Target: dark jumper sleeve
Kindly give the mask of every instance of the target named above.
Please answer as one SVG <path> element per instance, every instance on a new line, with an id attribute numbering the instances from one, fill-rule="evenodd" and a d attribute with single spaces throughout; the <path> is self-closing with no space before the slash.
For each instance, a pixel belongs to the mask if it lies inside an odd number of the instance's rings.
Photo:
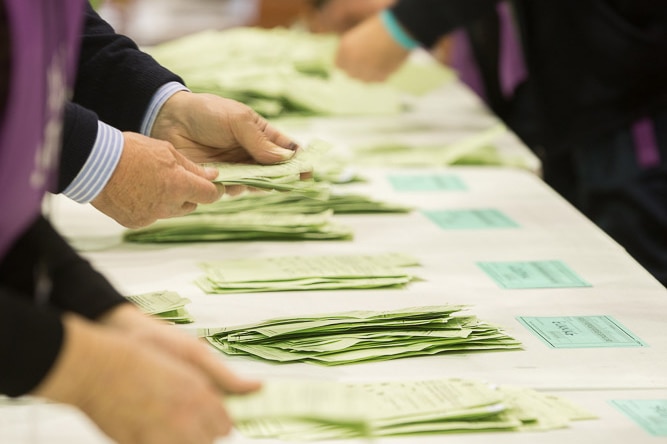
<path id="1" fill-rule="evenodd" d="M 76 176 L 89 156 L 97 135 L 97 121 L 100 120 L 122 131 L 138 131 L 149 103 L 155 92 L 163 85 L 171 81 L 183 82 L 181 78 L 161 66 L 149 55 L 139 50 L 132 40 L 115 32 L 89 5 L 86 12 L 77 77 L 72 102 L 67 105 L 64 119 L 63 148 L 61 153 L 60 170 L 56 192 L 62 192 Z"/>
<path id="2" fill-rule="evenodd" d="M 400 0 L 390 9 L 396 18 L 411 35 L 425 47 L 432 47 L 439 38 L 459 27 L 470 23 L 476 19 L 487 14 L 495 8 L 497 0 Z"/>
<path id="3" fill-rule="evenodd" d="M 90 264 L 75 252 L 41 215 L 15 243 L 0 264 L 0 308 L 3 314 L 3 321 L 0 325 L 0 393 L 16 396 L 30 392 L 46 375 L 58 356 L 63 340 L 63 329 L 60 318 L 61 311 L 72 311 L 91 319 L 97 318 L 108 310 L 126 301 Z M 50 276 L 52 286 L 48 301 L 40 305 L 35 300 L 36 273 L 41 263 L 46 276 Z"/>

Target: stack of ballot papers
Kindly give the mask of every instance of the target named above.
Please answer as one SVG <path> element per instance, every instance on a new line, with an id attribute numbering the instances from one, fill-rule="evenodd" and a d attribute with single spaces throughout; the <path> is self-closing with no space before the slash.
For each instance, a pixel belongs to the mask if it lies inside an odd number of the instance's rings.
<path id="1" fill-rule="evenodd" d="M 226 397 L 226 406 L 238 430 L 247 437 L 308 441 L 318 440 L 460 432 L 507 431 L 544 431 L 567 427 L 572 420 L 596 419 L 594 415 L 563 398 L 524 388 L 496 386 L 480 381 L 457 379 L 447 379 L 353 383 L 325 381 L 283 380 L 276 379 L 265 381 L 260 391 L 247 395 Z"/>
<path id="2" fill-rule="evenodd" d="M 127 296 L 126 298 L 136 305 L 140 310 L 146 314 L 151 315 L 172 323 L 179 324 L 191 323 L 195 321 L 188 312 L 185 307 L 191 300 L 181 297 L 178 293 L 171 291 L 156 291 L 154 292 Z"/>
<path id="3" fill-rule="evenodd" d="M 402 286 L 416 278 L 404 268 L 418 265 L 417 259 L 404 254 L 388 253 L 376 255 L 295 256 L 291 257 L 247 258 L 207 262 L 200 264 L 207 274 L 195 282 L 206 292 L 219 294 L 232 293 L 306 290 L 360 289 Z"/>
<path id="4" fill-rule="evenodd" d="M 334 35 L 313 34 L 303 31 L 283 29 L 236 28 L 222 31 L 208 30 L 163 43 L 146 50 L 164 66 L 181 75 L 190 89 L 196 92 L 206 92 L 237 100 L 247 104 L 261 114 L 272 117 L 288 115 L 387 115 L 400 113 L 404 109 L 403 91 L 415 94 L 421 94 L 455 79 L 453 72 L 437 63 L 407 63 L 387 82 L 370 84 L 351 78 L 335 67 L 334 58 L 339 38 Z"/>
<path id="5" fill-rule="evenodd" d="M 158 243 L 165 242 L 225 241 L 248 240 L 332 240 L 351 239 L 353 234 L 350 228 L 332 221 L 333 212 L 328 210 L 320 213 L 310 214 L 293 214 L 289 213 L 279 214 L 252 212 L 248 212 L 228 214 L 199 214 L 160 220 L 147 227 L 125 231 L 123 235 L 125 241 Z"/>
<path id="6" fill-rule="evenodd" d="M 311 214 L 331 210 L 336 214 L 353 213 L 406 213 L 412 211 L 412 208 L 405 205 L 377 200 L 361 194 L 345 193 L 330 193 L 327 198 L 309 196 L 299 193 L 276 191 L 268 192 L 247 192 L 234 196 L 225 196 L 217 202 L 209 204 L 200 204 L 193 214 L 207 214 L 234 213 L 250 211 L 272 213 Z"/>
<path id="7" fill-rule="evenodd" d="M 329 366 L 453 352 L 463 352 L 485 350 L 509 350 L 522 348 L 520 342 L 507 335 L 498 327 L 479 320 L 475 316 L 454 315 L 466 307 L 455 305 L 405 308 L 393 311 L 356 311 L 296 317 L 276 318 L 253 324 L 198 330 L 199 336 L 205 336 L 212 345 L 225 354 L 251 356 L 262 359 L 284 363 L 299 362 L 315 363 Z"/>

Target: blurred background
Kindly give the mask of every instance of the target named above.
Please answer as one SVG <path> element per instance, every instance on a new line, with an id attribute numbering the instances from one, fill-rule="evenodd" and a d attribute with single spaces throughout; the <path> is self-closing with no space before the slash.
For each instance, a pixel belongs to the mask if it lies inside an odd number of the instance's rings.
<path id="1" fill-rule="evenodd" d="M 322 31 L 338 31 L 337 24 L 318 23 L 318 18 L 313 13 L 318 0 L 95 0 L 94 4 L 101 15 L 114 26 L 117 31 L 131 37 L 140 45 L 152 45 L 204 29 L 224 29 L 237 26 L 257 26 L 266 28 L 299 26 Z M 340 3 L 359 4 L 367 4 L 370 8 L 390 4 L 388 0 L 344 0 Z M 346 19 L 352 24 L 352 20 Z"/>

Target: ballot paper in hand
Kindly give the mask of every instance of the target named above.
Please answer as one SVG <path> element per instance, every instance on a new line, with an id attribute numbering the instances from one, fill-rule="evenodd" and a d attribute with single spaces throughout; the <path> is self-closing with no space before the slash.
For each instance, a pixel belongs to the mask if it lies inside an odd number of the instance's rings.
<path id="1" fill-rule="evenodd" d="M 314 140 L 304 147 L 297 150 L 293 157 L 282 163 L 265 165 L 261 164 L 229 163 L 224 162 L 206 163 L 201 166 L 218 169 L 218 177 L 213 181 L 227 185 L 240 185 L 263 189 L 270 189 L 282 191 L 295 191 L 301 194 L 326 199 L 329 189 L 329 184 L 322 182 L 317 182 L 313 180 L 302 180 L 301 175 L 305 173 L 312 173 L 316 160 L 322 156 L 330 149 L 331 145 L 321 140 Z"/>
<path id="2" fill-rule="evenodd" d="M 455 305 L 414 307 L 391 311 L 358 311 L 322 314 L 292 318 L 288 317 L 272 319 L 254 324 L 197 330 L 200 336 L 205 336 L 211 345 L 226 354 L 248 356 L 281 363 L 304 362 L 330 366 L 454 352 L 492 350 L 513 350 L 522 348 L 520 342 L 507 335 L 497 326 L 479 320 L 474 316 L 457 313 L 466 307 Z"/>
<path id="3" fill-rule="evenodd" d="M 176 292 L 163 290 L 147 293 L 127 296 L 127 299 L 136 305 L 143 312 L 150 315 L 156 316 L 163 320 L 177 324 L 181 324 L 194 322 L 191 316 L 185 308 L 186 304 L 190 303 L 190 300 L 182 297 Z"/>
<path id="4" fill-rule="evenodd" d="M 309 290 L 357 289 L 363 288 L 396 287 L 402 286 L 416 278 L 404 268 L 418 265 L 417 259 L 404 254 L 392 253 L 374 255 L 293 256 L 285 257 L 249 258 L 207 262 L 200 264 L 207 274 L 195 282 L 206 292 L 220 294 L 228 293 Z"/>
<path id="5" fill-rule="evenodd" d="M 562 398 L 519 387 L 497 387 L 482 381 L 451 379 L 392 381 L 353 383 L 274 379 L 264 382 L 261 390 L 247 395 L 226 397 L 226 404 L 235 425 L 244 435 L 255 438 L 274 438 L 305 441 L 362 437 L 393 436 L 432 433 L 539 430 L 543 431 L 566 427 L 573 420 L 595 419 L 595 416 Z"/>

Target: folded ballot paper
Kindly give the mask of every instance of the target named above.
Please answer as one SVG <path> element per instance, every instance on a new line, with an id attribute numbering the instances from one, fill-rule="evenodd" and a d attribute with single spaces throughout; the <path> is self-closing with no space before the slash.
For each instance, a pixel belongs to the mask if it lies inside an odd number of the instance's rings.
<path id="1" fill-rule="evenodd" d="M 356 311 L 271 319 L 254 324 L 204 329 L 199 329 L 198 334 L 205 337 L 217 349 L 228 355 L 244 355 L 280 363 L 305 362 L 331 366 L 453 352 L 491 350 L 509 350 L 522 348 L 520 342 L 507 335 L 498 327 L 479 320 L 475 316 L 458 314 L 465 306 L 445 305 L 407 308 L 393 311 Z"/>
<path id="2" fill-rule="evenodd" d="M 567 427 L 569 422 L 576 420 L 595 419 L 594 415 L 562 398 L 519 387 L 499 387 L 480 381 L 457 379 L 447 379 L 354 383 L 276 379 L 264 382 L 260 391 L 247 395 L 226 397 L 226 406 L 236 426 L 241 433 L 251 438 L 274 438 L 303 441 L 439 433 L 496 431 L 543 431 Z"/>
<path id="3" fill-rule="evenodd" d="M 154 292 L 127 296 L 126 298 L 136 305 L 144 313 L 155 316 L 163 320 L 177 324 L 182 324 L 195 322 L 185 307 L 191 300 L 181 297 L 178 293 L 171 291 L 156 291 Z"/>
<path id="4" fill-rule="evenodd" d="M 416 278 L 405 268 L 418 265 L 417 260 L 409 255 L 394 253 L 374 255 L 290 256 L 286 257 L 248 258 L 206 262 L 199 265 L 207 272 L 204 277 L 199 278 L 196 282 L 205 292 L 218 294 L 229 293 L 310 290 L 359 289 L 402 286 Z"/>

